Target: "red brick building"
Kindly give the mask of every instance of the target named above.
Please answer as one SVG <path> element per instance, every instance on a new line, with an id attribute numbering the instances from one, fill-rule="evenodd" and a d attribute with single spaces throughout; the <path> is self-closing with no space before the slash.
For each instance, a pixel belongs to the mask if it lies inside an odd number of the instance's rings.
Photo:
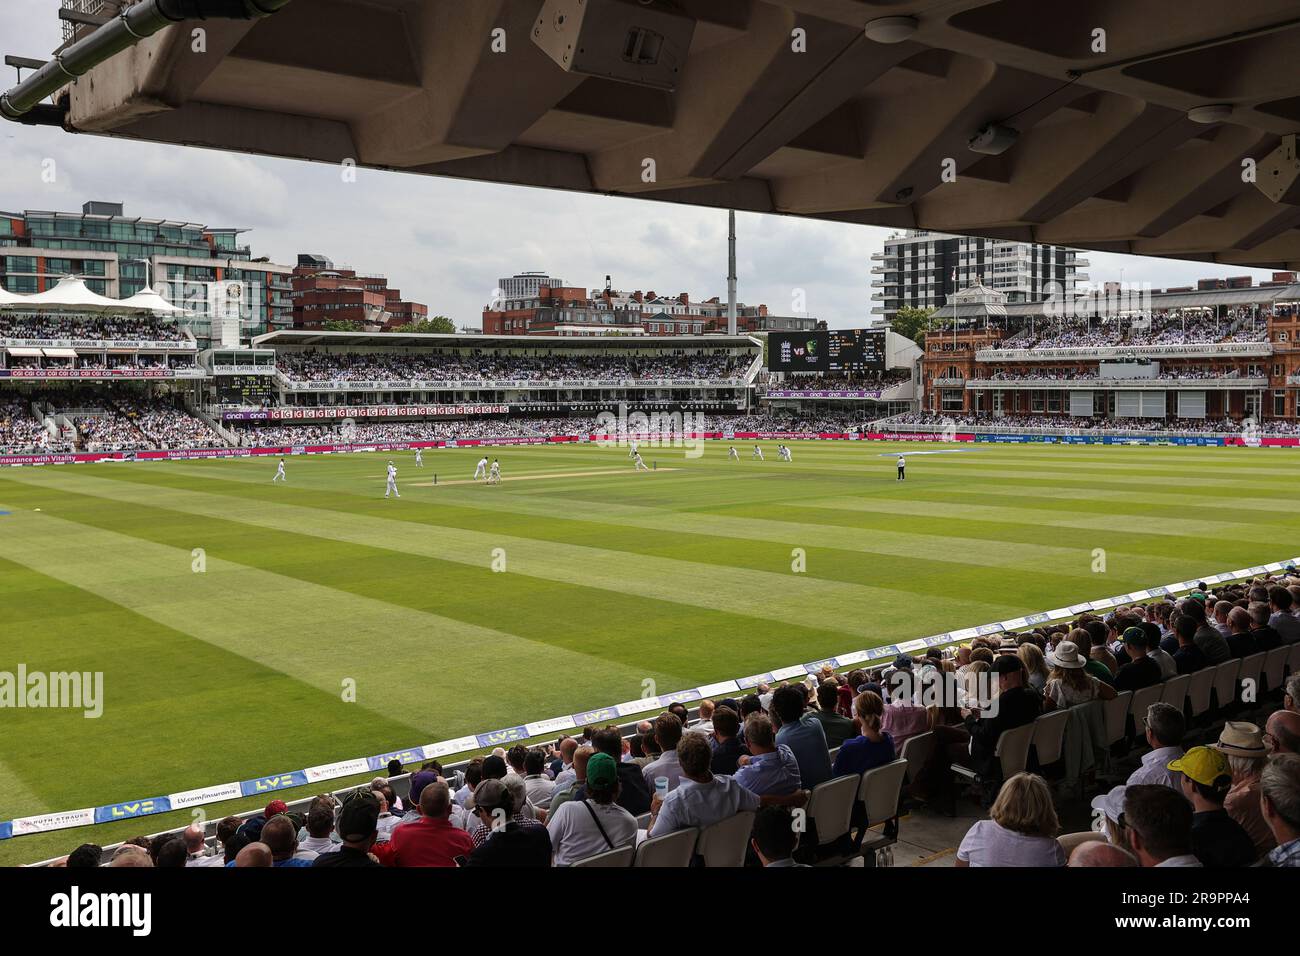
<path id="1" fill-rule="evenodd" d="M 356 322 L 369 329 L 391 329 L 418 322 L 428 317 L 427 305 L 402 299 L 400 289 L 389 288 L 387 277 L 359 274 L 355 270 L 337 267 L 329 260 L 319 255 L 301 254 L 291 276 L 293 328 L 320 330 L 329 322 Z"/>

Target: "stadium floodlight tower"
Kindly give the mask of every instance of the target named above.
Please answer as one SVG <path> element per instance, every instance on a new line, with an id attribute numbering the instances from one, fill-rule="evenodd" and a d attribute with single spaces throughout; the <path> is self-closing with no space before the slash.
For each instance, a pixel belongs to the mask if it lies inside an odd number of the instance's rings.
<path id="1" fill-rule="evenodd" d="M 736 248 L 735 213 L 734 209 L 729 211 L 728 261 L 729 265 L 727 284 L 728 290 L 727 319 L 727 334 L 733 336 L 737 334 L 737 321 L 736 298 L 737 285 L 736 266 Z"/>

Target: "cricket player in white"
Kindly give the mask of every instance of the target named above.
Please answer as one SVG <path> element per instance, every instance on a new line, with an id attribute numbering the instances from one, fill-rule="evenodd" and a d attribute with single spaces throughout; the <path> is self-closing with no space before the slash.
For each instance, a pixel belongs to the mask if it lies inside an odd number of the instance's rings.
<path id="1" fill-rule="evenodd" d="M 485 456 L 478 461 L 474 475 L 474 480 L 488 477 L 488 458 Z"/>
<path id="2" fill-rule="evenodd" d="M 639 453 L 634 454 L 634 471 L 639 470 L 650 470 L 643 460 Z"/>
<path id="3" fill-rule="evenodd" d="M 501 478 L 499 460 L 493 460 L 488 474 L 487 481 L 490 484 L 500 484 Z"/>
<path id="4" fill-rule="evenodd" d="M 791 452 L 787 446 L 781 445 L 779 448 L 780 457 L 787 462 L 791 462 L 792 460 Z"/>
<path id="5" fill-rule="evenodd" d="M 756 459 L 761 461 L 765 460 L 760 446 L 756 444 L 753 450 L 752 459 Z"/>
<path id="6" fill-rule="evenodd" d="M 285 474 L 285 467 L 284 460 L 281 458 L 278 463 L 276 475 L 273 478 L 273 483 L 276 481 L 287 481 L 287 478 Z"/>
<path id="7" fill-rule="evenodd" d="M 386 489 L 384 497 L 389 499 L 390 493 L 400 499 L 400 493 L 398 493 L 396 482 L 397 470 L 394 463 L 390 460 L 387 466 L 387 480 Z"/>
<path id="8" fill-rule="evenodd" d="M 905 462 L 904 457 L 901 453 L 897 458 L 897 481 L 905 480 Z"/>
<path id="9" fill-rule="evenodd" d="M 729 449 L 728 456 L 729 460 L 739 460 L 739 456 L 737 451 L 734 446 L 730 446 Z"/>
<path id="10" fill-rule="evenodd" d="M 422 449 L 416 449 L 415 456 L 415 461 L 416 467 L 423 468 Z"/>
<path id="11" fill-rule="evenodd" d="M 634 459 L 638 457 L 639 451 L 639 446 L 637 441 L 634 439 L 629 442 L 630 449 L 629 453 L 629 457 Z"/>

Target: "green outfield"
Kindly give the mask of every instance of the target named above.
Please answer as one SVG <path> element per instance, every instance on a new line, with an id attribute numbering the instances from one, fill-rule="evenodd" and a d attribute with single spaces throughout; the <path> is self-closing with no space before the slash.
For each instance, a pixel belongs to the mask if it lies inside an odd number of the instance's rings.
<path id="1" fill-rule="evenodd" d="M 104 676 L 104 710 L 97 720 L 69 710 L 0 710 L 0 820 L 165 794 L 439 741 L 637 698 L 651 679 L 660 693 L 1295 555 L 1300 523 L 1292 503 L 1300 461 L 1295 450 L 1031 446 L 908 446 L 908 480 L 894 480 L 894 444 L 794 442 L 792 464 L 776 461 L 776 443 L 763 442 L 766 462 L 750 461 L 750 444 L 737 443 L 741 461 L 727 461 L 725 443 L 710 443 L 697 460 L 676 449 L 642 449 L 652 473 L 633 473 L 625 449 L 582 446 L 493 448 L 507 480 L 495 488 L 468 481 L 480 452 L 469 449 L 427 451 L 422 471 L 408 452 L 396 455 L 402 499 L 383 500 L 385 454 L 289 458 L 287 483 L 272 484 L 274 459 L 57 466 L 0 470 L 0 672 L 100 671 Z M 0 864 L 29 861 L 186 822 L 188 812 L 0 842 Z M 264 799 L 204 808 L 210 818 Z M 794 548 L 806 553 L 806 572 L 792 571 Z M 1104 549 L 1105 572 L 1095 573 L 1096 549 Z"/>

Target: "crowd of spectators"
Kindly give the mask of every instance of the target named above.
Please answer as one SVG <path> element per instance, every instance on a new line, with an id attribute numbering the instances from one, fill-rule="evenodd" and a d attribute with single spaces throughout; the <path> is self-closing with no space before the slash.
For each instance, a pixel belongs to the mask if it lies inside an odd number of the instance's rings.
<path id="1" fill-rule="evenodd" d="M 1126 432 L 1184 434 L 1242 435 L 1245 430 L 1245 422 L 1232 418 L 1210 419 L 1098 418 L 1070 416 L 1065 414 L 1011 414 L 995 415 L 988 413 L 970 414 L 906 413 L 877 421 L 875 425 L 889 430 L 928 429 L 951 427 L 964 429 L 1081 431 L 1102 432 Z M 1257 424 L 1258 434 L 1285 436 L 1300 434 L 1300 423 L 1284 420 L 1265 420 Z"/>
<path id="2" fill-rule="evenodd" d="M 0 402 L 0 453 L 13 454 L 42 453 L 52 450 L 52 443 L 47 429 L 33 416 L 30 399 L 14 399 Z"/>
<path id="3" fill-rule="evenodd" d="M 859 391 L 883 389 L 907 381 L 911 376 L 911 370 L 906 368 L 888 369 L 878 375 L 869 376 L 837 375 L 791 375 L 780 381 L 771 381 L 767 382 L 769 390 Z"/>
<path id="4" fill-rule="evenodd" d="M 175 449 L 199 447 L 218 447 L 226 444 L 207 424 L 167 399 L 137 400 L 119 400 L 104 403 L 102 410 L 74 417 L 79 443 L 84 450 L 90 452 L 104 452 L 155 449 Z"/>
<path id="5" fill-rule="evenodd" d="M 1041 382 L 1095 380 L 1100 377 L 1100 369 L 1048 368 L 1036 367 L 1030 368 L 1005 368 L 971 379 L 971 381 L 1030 381 Z M 1242 377 L 1243 373 L 1240 369 L 1218 369 L 1201 366 L 1184 366 L 1174 367 L 1162 366 L 1158 374 L 1148 379 L 1131 379 L 1136 383 L 1155 380 L 1167 381 L 1190 380 L 1234 379 Z"/>
<path id="6" fill-rule="evenodd" d="M 145 317 L 106 316 L 90 316 L 83 314 L 65 317 L 52 314 L 28 314 L 5 312 L 0 315 L 0 339 L 68 340 L 185 342 L 189 340 L 187 333 L 174 323 Z"/>
<path id="7" fill-rule="evenodd" d="M 1218 705 L 1227 718 L 1204 744 L 1188 746 L 1190 729 L 1182 707 L 1154 702 L 1123 744 L 1142 756 L 1116 786 L 1093 786 L 1097 825 L 1092 830 L 1062 834 L 1057 795 L 1037 765 L 1001 780 L 997 753 L 1000 736 L 1049 713 L 1160 685 L 1165 680 L 1300 642 L 1300 576 L 1289 573 L 1195 591 L 1181 599 L 1129 605 L 1020 633 L 987 634 L 948 652 L 933 648 L 917 659 L 903 654 L 882 669 L 836 673 L 829 665 L 804 680 L 759 685 L 744 696 L 700 700 L 694 713 L 678 702 L 631 728 L 595 725 L 544 746 L 515 745 L 472 760 L 456 773 L 431 760 L 412 770 L 407 794 L 399 797 L 390 778 L 404 770 L 400 763 L 345 798 L 319 795 L 300 813 L 275 799 L 258 815 L 222 819 L 210 846 L 201 828 L 129 841 L 112 854 L 109 866 L 216 867 L 453 867 L 566 866 L 606 851 L 754 811 L 747 865 L 795 867 L 819 860 L 818 840 L 801 835 L 794 814 L 819 784 L 892 764 L 913 737 L 932 734 L 929 755 L 913 773 L 905 795 L 914 805 L 949 813 L 960 793 L 950 764 L 965 766 L 996 796 L 959 843 L 956 866 L 1300 866 L 1300 673 L 1259 691 L 1271 699 L 1261 724 L 1233 718 L 1235 709 L 1258 704 L 1253 687 Z M 105 865 L 102 849 L 87 843 L 59 863 L 69 867 Z M 1086 720 L 1066 731 L 1088 735 Z"/>
<path id="8" fill-rule="evenodd" d="M 1056 348 L 1201 344 L 1227 342 L 1262 342 L 1268 340 L 1264 318 L 1249 323 L 1244 315 L 1230 314 L 1222 318 L 1157 314 L 1153 316 L 1118 319 L 1072 318 L 1038 321 L 999 342 L 996 347 L 1004 349 L 1037 349 Z"/>
<path id="9" fill-rule="evenodd" d="M 277 366 L 289 380 L 311 382 L 334 381 L 473 381 L 487 385 L 502 380 L 556 381 L 579 379 L 596 382 L 615 382 L 624 380 L 688 378 L 740 381 L 752 360 L 717 354 L 656 354 L 652 356 L 574 356 L 565 349 L 549 355 L 518 356 L 474 351 L 421 352 L 332 352 L 315 351 L 283 352 L 277 356 Z"/>

